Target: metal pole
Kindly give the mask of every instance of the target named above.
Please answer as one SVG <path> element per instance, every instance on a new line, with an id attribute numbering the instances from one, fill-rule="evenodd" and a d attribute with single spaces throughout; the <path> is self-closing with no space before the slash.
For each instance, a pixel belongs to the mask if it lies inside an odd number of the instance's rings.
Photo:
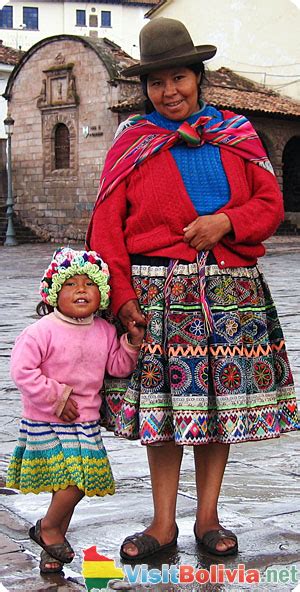
<path id="1" fill-rule="evenodd" d="M 13 202 L 12 179 L 12 174 L 11 151 L 11 135 L 9 132 L 7 139 L 7 186 L 8 184 L 6 207 L 7 205 L 7 213 L 6 211 L 7 219 L 7 224 L 6 239 L 3 246 L 15 246 L 18 244 L 15 233 L 13 222 L 13 208 L 14 202 Z"/>

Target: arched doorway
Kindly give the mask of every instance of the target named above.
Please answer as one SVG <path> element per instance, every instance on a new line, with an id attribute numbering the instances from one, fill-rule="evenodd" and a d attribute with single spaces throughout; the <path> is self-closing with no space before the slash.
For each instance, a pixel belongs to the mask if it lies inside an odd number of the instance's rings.
<path id="1" fill-rule="evenodd" d="M 295 136 L 288 141 L 283 152 L 283 190 L 285 211 L 290 212 L 300 212 L 300 137 Z"/>

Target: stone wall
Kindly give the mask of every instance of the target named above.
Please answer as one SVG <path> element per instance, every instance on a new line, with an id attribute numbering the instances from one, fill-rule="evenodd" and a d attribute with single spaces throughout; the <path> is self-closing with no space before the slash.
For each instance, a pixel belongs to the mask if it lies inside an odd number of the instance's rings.
<path id="1" fill-rule="evenodd" d="M 111 144 L 118 121 L 117 115 L 111 112 L 108 108 L 116 98 L 117 89 L 108 83 L 109 75 L 102 61 L 92 49 L 79 41 L 69 40 L 56 40 L 40 47 L 23 65 L 14 81 L 9 107 L 10 112 L 15 120 L 14 132 L 12 140 L 12 153 L 14 192 L 16 196 L 15 210 L 23 223 L 34 230 L 41 237 L 63 241 L 84 239 L 90 214 L 96 197 L 99 177 L 107 151 Z M 37 106 L 46 70 L 52 69 L 56 58 L 60 60 L 62 67 L 66 64 L 72 64 L 79 104 L 75 105 L 58 105 L 44 111 Z M 58 122 L 64 123 L 69 128 L 71 144 L 71 156 L 70 169 L 54 170 L 50 163 L 53 158 L 53 130 Z M 83 131 L 89 128 L 89 136 Z"/>
<path id="2" fill-rule="evenodd" d="M 248 116 L 256 130 L 260 135 L 268 149 L 269 155 L 271 161 L 281 189 L 282 189 L 283 177 L 282 163 L 284 149 L 288 141 L 295 136 L 300 136 L 300 121 L 262 117 Z"/>
<path id="3" fill-rule="evenodd" d="M 294 227 L 300 228 L 300 211 L 289 211 L 289 207 L 284 190 L 283 183 L 284 168 L 283 163 L 283 156 L 285 147 L 291 139 L 296 137 L 300 138 L 300 121 L 293 120 L 253 117 L 249 117 L 255 128 L 258 132 L 268 150 L 269 156 L 271 161 L 278 181 L 284 197 L 285 215 L 285 220 L 289 221 Z M 295 176 L 291 181 L 294 190 L 299 192 L 299 175 L 294 171 Z M 299 161 L 299 153 L 295 158 Z"/>

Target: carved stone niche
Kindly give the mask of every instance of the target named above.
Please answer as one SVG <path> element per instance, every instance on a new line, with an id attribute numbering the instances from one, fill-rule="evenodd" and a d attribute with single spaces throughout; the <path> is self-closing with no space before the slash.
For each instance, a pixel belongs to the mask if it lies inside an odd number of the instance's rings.
<path id="1" fill-rule="evenodd" d="M 58 63 L 43 72 L 46 76 L 42 81 L 41 90 L 37 102 L 37 107 L 42 111 L 57 108 L 73 107 L 79 105 L 79 97 L 76 91 L 76 79 L 73 73 L 74 64 Z"/>
<path id="2" fill-rule="evenodd" d="M 44 160 L 44 180 L 50 179 L 69 178 L 75 178 L 77 174 L 78 162 L 78 115 L 77 111 L 74 107 L 66 110 L 54 109 L 42 112 L 42 133 Z M 56 169 L 55 162 L 55 131 L 58 124 L 63 124 L 68 128 L 69 136 L 69 167 L 66 169 Z"/>

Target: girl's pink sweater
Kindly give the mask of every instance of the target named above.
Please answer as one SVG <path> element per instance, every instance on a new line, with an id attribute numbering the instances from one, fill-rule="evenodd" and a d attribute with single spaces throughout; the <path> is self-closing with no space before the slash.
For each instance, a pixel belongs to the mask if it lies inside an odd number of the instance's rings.
<path id="1" fill-rule="evenodd" d="M 105 370 L 112 376 L 126 377 L 135 369 L 139 351 L 135 347 L 129 344 L 125 335 L 118 340 L 115 327 L 100 318 L 94 318 L 90 325 L 74 325 L 59 319 L 52 312 L 26 328 L 16 340 L 11 357 L 11 377 L 21 392 L 23 407 L 23 416 L 28 419 L 50 422 L 60 422 L 59 416 L 69 396 L 77 402 L 79 415 L 75 422 L 85 422 L 99 419 L 101 400 L 99 392 L 103 384 Z"/>

